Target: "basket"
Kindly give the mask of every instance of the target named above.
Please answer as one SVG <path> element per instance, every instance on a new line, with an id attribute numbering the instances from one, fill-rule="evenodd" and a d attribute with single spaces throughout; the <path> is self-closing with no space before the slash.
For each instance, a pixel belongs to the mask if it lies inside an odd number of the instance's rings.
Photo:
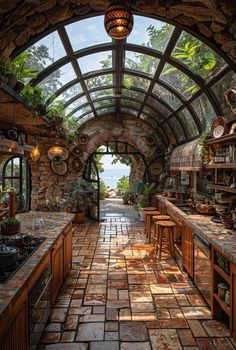
<path id="1" fill-rule="evenodd" d="M 197 204 L 196 207 L 197 212 L 202 214 L 209 215 L 214 215 L 215 213 L 215 207 L 214 205 L 204 204 Z"/>

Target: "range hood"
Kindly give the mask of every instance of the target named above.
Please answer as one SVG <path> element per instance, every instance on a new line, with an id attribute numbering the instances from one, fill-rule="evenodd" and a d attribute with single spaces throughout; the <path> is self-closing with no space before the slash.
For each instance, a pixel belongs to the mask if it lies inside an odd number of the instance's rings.
<path id="1" fill-rule="evenodd" d="M 30 153 L 33 147 L 29 145 L 20 145 L 18 142 L 6 139 L 1 139 L 0 142 L 0 155 L 13 155 L 24 156 L 25 153 Z"/>
<path id="2" fill-rule="evenodd" d="M 202 168 L 202 159 L 201 152 L 199 144 L 199 139 L 192 141 L 179 146 L 174 149 L 171 155 L 170 162 L 170 170 L 189 171 L 200 171 Z"/>

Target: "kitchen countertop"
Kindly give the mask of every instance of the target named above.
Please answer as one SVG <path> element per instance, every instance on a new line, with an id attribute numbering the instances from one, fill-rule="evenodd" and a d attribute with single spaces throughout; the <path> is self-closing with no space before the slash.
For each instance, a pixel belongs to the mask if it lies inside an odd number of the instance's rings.
<path id="1" fill-rule="evenodd" d="M 51 212 L 48 213 L 44 212 L 28 212 L 17 215 L 21 222 L 21 234 L 29 234 L 37 237 L 45 237 L 46 239 L 14 275 L 8 282 L 0 285 L 0 322 L 4 319 L 5 315 L 10 311 L 12 306 L 17 300 L 36 270 L 39 264 L 42 262 L 49 252 L 53 245 L 61 235 L 65 228 L 70 224 L 74 217 L 74 214 L 70 214 L 61 212 L 57 213 Z M 44 227 L 37 229 L 31 229 L 35 218 L 42 218 L 44 221 Z M 3 237 L 0 233 L 0 238 Z M 14 236 L 6 236 L 8 237 L 15 237 Z"/>
<path id="2" fill-rule="evenodd" d="M 216 249 L 224 254 L 232 263 L 236 264 L 236 230 L 234 229 L 229 230 L 224 228 L 222 224 L 218 224 L 211 221 L 212 216 L 204 215 L 189 215 L 185 213 L 179 208 L 175 206 L 174 201 L 173 203 L 166 197 L 158 195 L 156 197 L 158 201 L 161 201 L 165 203 L 167 208 L 167 213 L 174 215 L 179 219 L 183 221 L 195 232 L 200 234 L 204 237 L 209 240 Z"/>

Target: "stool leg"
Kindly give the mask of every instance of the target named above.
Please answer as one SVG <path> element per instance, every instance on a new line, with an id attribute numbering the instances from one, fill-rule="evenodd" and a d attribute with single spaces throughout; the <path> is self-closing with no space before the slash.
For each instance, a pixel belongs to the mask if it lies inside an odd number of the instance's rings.
<path id="1" fill-rule="evenodd" d="M 147 235 L 147 216 L 145 213 L 145 221 L 144 234 Z"/>
<path id="2" fill-rule="evenodd" d="M 175 253 L 174 238 L 174 232 L 172 228 L 171 233 L 171 241 L 173 253 L 173 257 L 175 260 Z"/>
<path id="3" fill-rule="evenodd" d="M 154 218 L 154 234 L 153 238 L 154 244 L 157 237 L 157 233 L 156 230 L 157 232 L 156 227 L 156 221 Z"/>
<path id="4" fill-rule="evenodd" d="M 156 224 L 156 253 L 158 253 L 159 241 L 159 226 L 157 225 L 157 221 Z"/>
<path id="5" fill-rule="evenodd" d="M 147 234 L 148 241 L 150 242 L 151 232 L 151 221 L 152 219 L 150 215 L 149 214 L 148 219 Z"/>
<path id="6" fill-rule="evenodd" d="M 171 256 L 172 247 L 171 246 L 171 233 L 169 228 L 167 229 L 168 233 L 168 240 L 169 252 Z"/>
<path id="7" fill-rule="evenodd" d="M 159 235 L 159 241 L 160 239 L 159 244 L 159 260 L 161 260 L 162 245 L 162 232 L 163 232 L 162 228 L 160 228 Z"/>

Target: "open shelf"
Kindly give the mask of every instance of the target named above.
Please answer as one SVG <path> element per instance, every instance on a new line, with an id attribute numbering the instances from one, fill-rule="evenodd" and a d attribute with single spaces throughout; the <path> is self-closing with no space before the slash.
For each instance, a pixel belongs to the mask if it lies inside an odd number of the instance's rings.
<path id="1" fill-rule="evenodd" d="M 209 184 L 209 186 L 208 184 L 209 188 L 217 189 L 223 191 L 231 193 L 235 193 L 236 195 L 236 188 L 231 188 L 226 186 L 214 184 Z"/>
<path id="2" fill-rule="evenodd" d="M 212 163 L 214 164 L 209 164 L 205 167 L 208 169 L 232 169 L 230 168 L 236 169 L 236 163 Z"/>
<path id="3" fill-rule="evenodd" d="M 226 304 L 225 303 L 222 299 L 219 298 L 218 294 L 214 293 L 213 292 L 213 296 L 216 300 L 225 313 L 230 317 L 230 307 Z"/>
<path id="4" fill-rule="evenodd" d="M 234 134 L 229 134 L 222 136 L 218 138 L 213 138 L 206 141 L 206 144 L 209 145 L 217 143 L 222 143 L 227 144 L 234 143 L 236 139 L 236 133 L 232 133 Z"/>
<path id="5" fill-rule="evenodd" d="M 218 265 L 214 264 L 213 263 L 213 268 L 226 282 L 230 284 L 230 276 L 227 275 Z"/>

